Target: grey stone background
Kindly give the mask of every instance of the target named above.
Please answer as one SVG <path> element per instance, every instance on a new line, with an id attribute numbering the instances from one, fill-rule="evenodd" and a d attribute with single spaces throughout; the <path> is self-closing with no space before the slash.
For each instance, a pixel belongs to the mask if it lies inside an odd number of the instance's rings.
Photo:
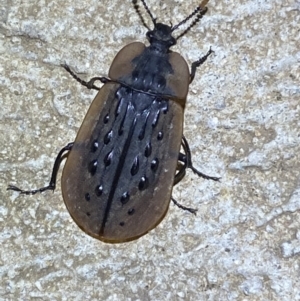
<path id="1" fill-rule="evenodd" d="M 1 1 L 0 2 L 0 177 L 0 245 L 0 300 L 300 300 L 300 154 L 300 4 L 299 0 L 209 1 L 209 11 L 199 24 L 174 47 L 190 63 L 205 53 L 211 45 L 215 52 L 199 70 L 190 88 L 185 116 L 185 135 L 189 139 L 195 164 L 205 173 L 223 177 L 220 184 L 198 178 L 190 172 L 182 182 L 174 188 L 174 197 L 186 205 L 199 208 L 197 217 L 185 212 L 171 204 L 168 214 L 160 225 L 148 234 L 133 242 L 114 245 L 102 243 L 88 236 L 75 225 L 64 206 L 59 181 L 56 191 L 33 196 L 22 196 L 6 190 L 7 184 L 16 184 L 25 188 L 37 188 L 48 182 L 54 158 L 62 146 L 72 141 L 95 94 L 76 83 L 59 65 L 66 62 L 84 79 L 106 74 L 116 53 L 127 43 L 138 40 L 145 41 L 145 29 L 141 24 L 129 0 Z M 148 0 L 149 7 L 158 20 L 177 24 L 197 6 L 198 1 L 176 0 L 156 1 Z"/>

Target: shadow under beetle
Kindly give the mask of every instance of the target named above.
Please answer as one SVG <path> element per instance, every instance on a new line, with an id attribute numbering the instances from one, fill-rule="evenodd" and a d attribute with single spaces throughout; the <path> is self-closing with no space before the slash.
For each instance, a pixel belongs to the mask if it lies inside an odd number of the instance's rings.
<path id="1" fill-rule="evenodd" d="M 108 242 L 122 242 L 137 239 L 158 225 L 166 214 L 171 200 L 181 208 L 196 213 L 195 209 L 185 207 L 177 203 L 171 196 L 173 186 L 184 177 L 186 169 L 189 168 L 200 177 L 216 181 L 220 178 L 207 176 L 193 167 L 188 143 L 183 134 L 183 114 L 189 86 L 194 78 L 197 67 L 204 63 L 212 51 L 211 49 L 200 59 L 192 63 L 190 72 L 186 62 L 179 53 L 173 52 L 169 49 L 200 20 L 207 10 L 205 6 L 209 0 L 204 0 L 189 16 L 175 26 L 169 26 L 161 23 L 157 23 L 144 0 L 141 1 L 154 25 L 153 31 L 147 26 L 140 12 L 137 1 L 132 1 L 135 9 L 144 25 L 148 28 L 147 37 L 150 45 L 146 47 L 142 42 L 134 42 L 124 47 L 115 57 L 109 71 L 109 77 L 96 77 L 86 82 L 77 77 L 66 64 L 62 66 L 79 82 L 90 89 L 99 90 L 86 115 L 74 142 L 68 144 L 59 153 L 55 161 L 49 185 L 39 189 L 26 191 L 10 184 L 8 188 L 26 195 L 55 189 L 57 173 L 62 160 L 67 153 L 67 159 L 62 176 L 62 191 L 64 202 L 72 217 L 80 228 L 93 237 Z M 173 31 L 191 19 L 191 23 L 185 31 L 177 37 L 173 37 Z M 100 88 L 95 85 L 96 80 L 105 84 Z M 184 152 L 180 153 L 181 145 Z"/>

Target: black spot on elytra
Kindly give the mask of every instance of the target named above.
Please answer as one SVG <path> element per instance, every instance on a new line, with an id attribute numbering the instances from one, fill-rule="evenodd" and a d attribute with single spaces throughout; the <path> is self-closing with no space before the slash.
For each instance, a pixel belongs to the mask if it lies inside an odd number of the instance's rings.
<path id="1" fill-rule="evenodd" d="M 98 163 L 96 159 L 94 160 L 93 160 L 89 163 L 88 168 L 88 169 L 92 176 L 93 175 L 96 173 L 97 169 L 97 167 Z"/>
<path id="2" fill-rule="evenodd" d="M 123 227 L 125 224 L 125 222 L 120 222 L 119 225 Z"/>
<path id="3" fill-rule="evenodd" d="M 151 163 L 151 170 L 154 172 L 156 172 L 158 167 L 158 159 L 156 158 L 152 160 Z"/>
<path id="4" fill-rule="evenodd" d="M 90 201 L 91 198 L 89 193 L 86 193 L 85 195 L 85 199 L 86 201 Z"/>
<path id="5" fill-rule="evenodd" d="M 107 124 L 110 118 L 109 115 L 110 114 L 106 114 L 103 120 L 104 124 Z"/>
<path id="6" fill-rule="evenodd" d="M 105 136 L 103 140 L 104 144 L 106 144 L 106 145 L 110 142 L 113 135 L 113 131 L 111 129 Z"/>
<path id="7" fill-rule="evenodd" d="M 144 177 L 141 177 L 138 188 L 139 188 L 140 191 L 145 190 L 149 185 L 149 181 L 147 177 L 146 176 L 142 176 Z"/>
<path id="8" fill-rule="evenodd" d="M 143 140 L 145 133 L 145 128 L 142 128 L 140 131 L 139 136 L 138 134 L 138 139 L 141 140 Z"/>
<path id="9" fill-rule="evenodd" d="M 111 163 L 113 156 L 113 151 L 110 151 L 104 158 L 104 160 L 103 160 L 106 167 L 108 167 Z"/>
<path id="10" fill-rule="evenodd" d="M 122 196 L 121 195 L 121 199 L 120 199 L 122 204 L 124 205 L 125 204 L 129 201 L 130 196 L 128 192 L 124 192 Z"/>
<path id="11" fill-rule="evenodd" d="M 149 116 L 150 112 L 147 112 L 145 116 L 144 117 L 144 124 L 143 124 L 138 136 L 139 141 L 140 140 L 143 140 L 144 139 L 147 125 L 147 123 Z"/>
<path id="12" fill-rule="evenodd" d="M 139 158 L 140 157 L 136 156 L 132 165 L 131 170 L 131 174 L 132 176 L 136 175 L 139 169 Z"/>
<path id="13" fill-rule="evenodd" d="M 165 105 L 162 110 L 165 115 L 168 111 L 168 102 L 165 102 Z"/>
<path id="14" fill-rule="evenodd" d="M 98 185 L 95 189 L 95 192 L 98 197 L 102 195 L 103 191 L 103 186 L 102 185 Z"/>
<path id="15" fill-rule="evenodd" d="M 163 138 L 163 132 L 159 131 L 157 136 L 157 140 L 161 141 Z"/>
<path id="16" fill-rule="evenodd" d="M 119 100 L 118 104 L 115 111 L 115 115 L 116 117 L 121 113 L 122 107 L 122 95 L 120 91 L 120 88 L 116 93 L 116 95 Z"/>
<path id="17" fill-rule="evenodd" d="M 148 143 L 147 144 L 145 148 L 145 152 L 144 153 L 145 157 L 149 157 L 151 155 L 152 151 L 152 147 L 150 142 Z"/>
<path id="18" fill-rule="evenodd" d="M 97 140 L 94 140 L 91 147 L 91 152 L 96 152 L 99 146 L 99 144 Z"/>
<path id="19" fill-rule="evenodd" d="M 154 118 L 152 122 L 152 127 L 155 128 L 158 123 L 159 118 L 160 114 L 160 111 L 157 111 L 155 116 L 154 117 Z"/>
<path id="20" fill-rule="evenodd" d="M 135 210 L 136 209 L 132 208 L 128 210 L 128 215 L 133 215 L 135 212 Z"/>

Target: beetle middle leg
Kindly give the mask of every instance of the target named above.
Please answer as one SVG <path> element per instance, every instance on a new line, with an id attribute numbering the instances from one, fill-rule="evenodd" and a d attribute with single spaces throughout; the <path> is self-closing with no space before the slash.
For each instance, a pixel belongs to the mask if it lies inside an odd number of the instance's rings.
<path id="1" fill-rule="evenodd" d="M 212 54 L 214 52 L 211 48 L 211 46 L 209 50 L 203 57 L 202 57 L 196 61 L 192 63 L 191 68 L 190 78 L 190 82 L 191 84 L 194 79 L 196 73 L 196 69 L 206 61 L 210 54 Z"/>

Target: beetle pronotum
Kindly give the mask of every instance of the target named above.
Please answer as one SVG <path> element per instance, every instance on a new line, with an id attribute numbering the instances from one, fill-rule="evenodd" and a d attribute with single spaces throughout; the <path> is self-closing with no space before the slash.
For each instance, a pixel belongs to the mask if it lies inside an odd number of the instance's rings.
<path id="1" fill-rule="evenodd" d="M 153 30 L 149 29 L 140 13 L 137 1 L 133 1 L 134 6 L 144 25 L 148 28 L 147 37 L 150 45 L 146 46 L 140 42 L 134 42 L 121 49 L 114 59 L 109 71 L 109 77 L 94 77 L 88 83 L 78 78 L 67 65 L 62 65 L 77 81 L 90 89 L 99 90 L 89 109 L 79 130 L 75 141 L 62 148 L 55 161 L 49 186 L 34 190 L 23 190 L 11 185 L 7 188 L 25 194 L 31 194 L 55 189 L 58 168 L 66 152 L 67 160 L 63 170 L 62 181 L 62 195 L 67 208 L 78 226 L 91 236 L 107 242 L 122 242 L 135 239 L 145 234 L 159 224 L 167 212 L 170 200 L 182 208 L 195 213 L 194 209 L 184 207 L 171 198 L 172 187 L 184 177 L 186 169 L 189 168 L 200 177 L 217 181 L 220 178 L 207 176 L 199 171 L 192 165 L 190 149 L 183 133 L 183 114 L 189 86 L 193 80 L 197 69 L 208 57 L 212 52 L 211 48 L 205 56 L 192 63 L 190 72 L 187 63 L 179 53 L 169 50 L 186 32 L 200 20 L 207 10 L 205 6 L 209 0 L 203 1 L 189 16 L 174 26 L 157 23 L 144 0 L 140 0 L 155 26 Z M 173 37 L 173 32 L 191 19 L 193 20 L 186 30 L 177 37 Z M 105 84 L 100 88 L 94 85 L 97 80 Z M 185 153 L 180 153 L 181 145 Z"/>

